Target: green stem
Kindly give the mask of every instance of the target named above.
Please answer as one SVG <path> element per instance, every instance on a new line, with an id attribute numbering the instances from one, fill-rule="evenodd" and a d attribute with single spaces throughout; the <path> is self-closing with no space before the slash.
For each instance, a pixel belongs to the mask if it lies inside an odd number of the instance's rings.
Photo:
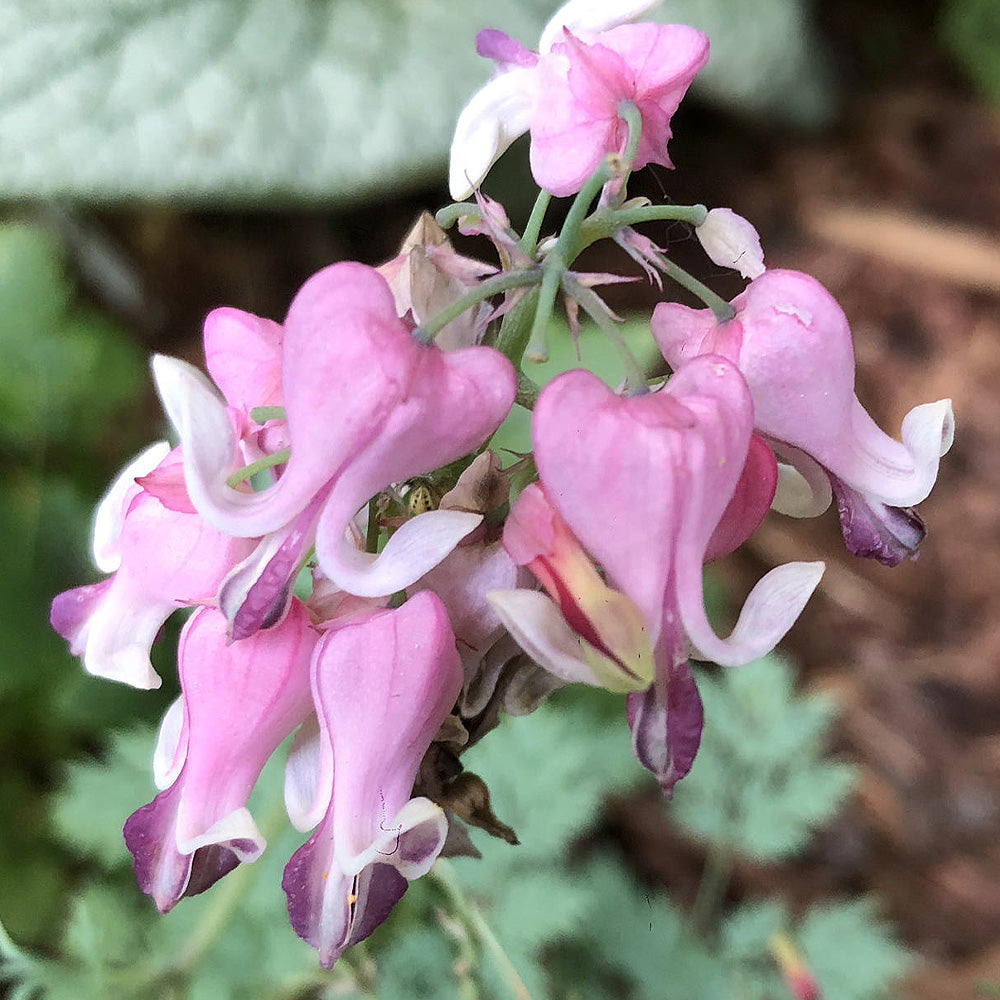
<path id="1" fill-rule="evenodd" d="M 607 209 L 595 214 L 594 218 L 607 219 L 613 224 L 615 232 L 626 226 L 655 221 L 683 221 L 695 226 L 701 225 L 707 216 L 707 208 L 703 205 L 697 204 L 692 206 L 670 205 L 650 205 L 631 208 Z"/>
<path id="2" fill-rule="evenodd" d="M 288 462 L 290 455 L 290 449 L 286 448 L 267 456 L 263 457 L 235 472 L 227 478 L 226 483 L 232 488 L 236 488 L 240 483 L 269 468 Z"/>
<path id="3" fill-rule="evenodd" d="M 466 294 L 413 330 L 413 337 L 426 344 L 432 342 L 435 337 L 447 324 L 478 303 L 495 295 L 515 288 L 536 285 L 542 281 L 542 271 L 536 267 L 529 270 L 523 270 L 501 273 L 481 282 Z"/>
<path id="4" fill-rule="evenodd" d="M 556 296 L 565 268 L 558 257 L 557 249 L 544 261 L 544 275 L 539 293 L 536 310 L 524 356 L 529 362 L 542 363 L 548 360 L 547 336 L 549 322 L 555 303 Z"/>
<path id="5" fill-rule="evenodd" d="M 627 388 L 630 395 L 639 395 L 649 392 L 645 373 L 632 353 L 619 330 L 603 308 L 603 303 L 593 290 L 585 286 L 567 272 L 563 279 L 563 286 L 566 294 L 577 301 L 580 305 L 611 341 L 620 356 L 624 368 Z"/>
<path id="6" fill-rule="evenodd" d="M 525 356 L 528 360 L 541 363 L 547 360 L 547 330 L 559 285 L 563 274 L 575 258 L 578 233 L 591 204 L 604 185 L 616 175 L 612 157 L 606 157 L 584 184 L 572 203 L 555 247 L 546 257 L 542 265 L 544 273 L 536 311 Z"/>
<path id="7" fill-rule="evenodd" d="M 656 253 L 656 264 L 663 273 L 694 294 L 707 306 L 712 310 L 718 323 L 726 322 L 735 316 L 735 309 L 718 295 L 697 279 L 661 253 Z"/>
<path id="8" fill-rule="evenodd" d="M 733 855 L 729 847 L 719 844 L 712 844 L 709 849 L 695 901 L 690 912 L 690 923 L 696 935 L 703 939 L 707 936 L 715 921 L 727 890 L 733 866 Z"/>
<path id="9" fill-rule="evenodd" d="M 438 858 L 430 872 L 456 909 L 456 916 L 466 923 L 487 952 L 493 957 L 513 997 L 517 1000 L 532 1000 L 531 995 L 512 962 L 479 910 L 465 895 L 452 866 L 446 860 Z"/>
<path id="10" fill-rule="evenodd" d="M 628 138 L 625 151 L 623 155 L 624 165 L 624 170 L 619 182 L 614 186 L 614 193 L 617 200 L 622 198 L 634 164 L 640 142 L 642 129 L 642 122 L 641 113 L 635 103 L 629 100 L 624 100 L 619 103 L 618 110 L 618 117 L 628 125 Z"/>
<path id="11" fill-rule="evenodd" d="M 481 217 L 480 210 L 477 204 L 473 202 L 461 202 L 448 205 L 440 209 L 435 215 L 435 220 L 442 229 L 448 229 L 460 219 L 468 216 Z"/>
<path id="12" fill-rule="evenodd" d="M 539 235 L 544 218 L 551 199 L 550 193 L 542 189 L 539 193 L 534 204 L 523 235 L 520 241 L 520 248 L 529 257 L 533 256 L 536 249 Z"/>
<path id="13" fill-rule="evenodd" d="M 581 226 L 574 251 L 577 255 L 594 243 L 600 240 L 613 237 L 624 228 L 645 222 L 666 221 L 683 221 L 696 226 L 702 223 L 707 214 L 707 209 L 702 205 L 687 206 L 667 205 L 652 205 L 632 208 L 616 208 L 608 206 L 597 209 Z"/>
<path id="14" fill-rule="evenodd" d="M 537 310 L 538 292 L 532 288 L 504 314 L 495 342 L 491 345 L 510 360 L 516 370 L 520 368 L 521 363 L 529 338 L 533 318 Z"/>

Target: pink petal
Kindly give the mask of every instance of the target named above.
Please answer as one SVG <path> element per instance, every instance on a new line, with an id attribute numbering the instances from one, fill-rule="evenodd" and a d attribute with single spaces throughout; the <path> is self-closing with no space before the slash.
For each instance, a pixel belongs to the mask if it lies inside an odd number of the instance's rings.
<path id="1" fill-rule="evenodd" d="M 225 397 L 229 405 L 247 412 L 253 407 L 282 405 L 281 380 L 282 327 L 277 323 L 234 308 L 224 307 L 213 310 L 206 318 L 204 326 L 204 348 L 208 372 Z"/>
<path id="2" fill-rule="evenodd" d="M 94 519 L 92 548 L 95 565 L 102 573 L 111 573 L 117 570 L 121 561 L 119 542 L 123 529 L 125 516 L 132 498 L 141 490 L 135 480 L 153 471 L 169 455 L 170 447 L 167 442 L 157 442 L 145 450 L 128 464 L 118 475 L 97 507 Z"/>

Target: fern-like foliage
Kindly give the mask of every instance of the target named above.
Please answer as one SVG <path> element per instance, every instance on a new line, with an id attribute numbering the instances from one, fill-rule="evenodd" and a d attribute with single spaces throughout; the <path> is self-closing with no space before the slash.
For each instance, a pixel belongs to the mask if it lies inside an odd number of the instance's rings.
<path id="1" fill-rule="evenodd" d="M 725 670 L 716 675 L 700 672 L 697 679 L 705 707 L 705 724 L 701 747 L 690 775 L 678 787 L 670 811 L 674 819 L 696 836 L 759 861 L 775 861 L 793 855 L 805 846 L 813 830 L 831 818 L 853 786 L 854 770 L 849 765 L 824 759 L 824 738 L 836 712 L 833 703 L 819 696 L 795 696 L 791 669 L 785 661 L 773 655 L 742 667 Z"/>

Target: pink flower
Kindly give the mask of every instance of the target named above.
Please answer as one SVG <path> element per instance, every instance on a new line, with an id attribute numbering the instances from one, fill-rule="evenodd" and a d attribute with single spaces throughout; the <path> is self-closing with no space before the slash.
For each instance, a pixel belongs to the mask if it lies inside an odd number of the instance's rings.
<path id="1" fill-rule="evenodd" d="M 50 620 L 53 628 L 69 642 L 72 654 L 81 656 L 87 672 L 142 688 L 159 688 L 161 681 L 150 663 L 149 650 L 163 624 L 175 610 L 193 605 L 214 603 L 220 583 L 229 571 L 253 550 L 256 540 L 230 537 L 211 528 L 192 510 L 184 488 L 180 453 L 164 444 L 153 446 L 124 470 L 98 509 L 95 519 L 94 551 L 96 564 L 113 575 L 101 582 L 67 591 L 53 599 Z M 155 494 L 135 481 L 137 477 L 149 482 Z"/>
<path id="2" fill-rule="evenodd" d="M 433 594 L 423 591 L 396 610 L 385 611 L 326 633 L 316 648 L 312 665 L 312 687 L 319 723 L 314 741 L 298 741 L 289 760 L 286 799 L 291 817 L 299 830 L 320 824 L 287 865 L 283 879 L 292 925 L 297 934 L 318 950 L 321 964 L 330 968 L 345 948 L 367 937 L 386 916 L 407 888 L 407 881 L 426 873 L 442 848 L 448 827 L 442 808 L 426 798 L 410 798 L 420 761 L 462 689 L 462 670 L 443 606 Z"/>
<path id="3" fill-rule="evenodd" d="M 296 601 L 281 624 L 240 642 L 228 643 L 224 616 L 212 609 L 200 609 L 185 625 L 179 646 L 178 667 L 182 692 L 181 709 L 167 711 L 156 756 L 156 772 L 163 791 L 129 818 L 123 831 L 141 889 L 152 897 L 161 913 L 170 909 L 183 897 L 204 891 L 241 862 L 254 862 L 266 845 L 245 804 L 263 766 L 276 748 L 312 711 L 308 663 L 317 638 L 304 607 Z"/>
<path id="4" fill-rule="evenodd" d="M 757 525 L 769 505 L 775 483 L 773 457 L 759 444 L 751 445 L 752 407 L 746 385 L 736 368 L 722 357 L 703 357 L 675 376 L 662 391 L 632 398 L 619 398 L 588 372 L 574 371 L 559 377 L 542 392 L 534 412 L 532 431 L 541 489 L 523 493 L 509 519 L 505 542 L 514 560 L 529 565 L 554 599 L 528 590 L 489 595 L 511 633 L 541 663 L 561 677 L 609 686 L 608 678 L 618 678 L 618 690 L 632 690 L 629 706 L 637 755 L 667 790 L 693 760 L 700 710 L 686 663 L 688 639 L 702 655 L 724 665 L 744 664 L 770 650 L 792 624 L 820 578 L 822 563 L 791 563 L 769 572 L 750 593 L 730 638 L 720 640 L 708 622 L 703 603 L 702 567 L 707 558 L 742 542 Z M 603 568 L 603 580 L 588 561 Z"/>
<path id="5" fill-rule="evenodd" d="M 471 347 L 447 353 L 414 340 L 396 313 L 394 298 L 384 278 L 367 266 L 342 262 L 322 270 L 307 281 L 294 300 L 285 323 L 282 350 L 282 384 L 291 456 L 271 486 L 255 494 L 227 486 L 226 479 L 242 461 L 226 408 L 206 379 L 188 364 L 159 356 L 153 364 L 163 402 L 185 445 L 187 485 L 195 508 L 214 528 L 237 537 L 266 536 L 255 559 L 259 579 L 266 573 L 272 583 L 254 599 L 258 608 L 268 608 L 268 595 L 276 598 L 314 536 L 319 567 L 338 586 L 360 596 L 379 596 L 403 589 L 438 562 L 482 517 L 458 511 L 433 511 L 410 520 L 395 533 L 378 558 L 359 551 L 346 537 L 346 528 L 358 509 L 383 487 L 449 463 L 474 449 L 497 428 L 512 404 L 517 384 L 509 361 L 489 347 Z M 241 593 L 250 593 L 254 581 L 248 578 L 240 583 Z"/>
<path id="6" fill-rule="evenodd" d="M 671 166 L 666 148 L 670 133 L 669 120 L 695 74 L 708 58 L 708 39 L 699 31 L 680 25 L 629 24 L 654 6 L 657 0 L 634 0 L 613 4 L 584 0 L 571 0 L 555 13 L 542 33 L 538 53 L 527 50 L 499 30 L 482 31 L 476 40 L 478 53 L 494 60 L 498 69 L 493 78 L 475 94 L 460 114 L 451 149 L 450 186 L 453 198 L 464 199 L 478 186 L 492 165 L 514 140 L 530 129 L 532 138 L 531 163 L 536 182 L 558 196 L 575 193 L 606 154 L 623 152 L 628 130 L 617 115 L 621 101 L 634 101 L 642 116 L 643 134 L 635 166 L 656 162 Z"/>
<path id="7" fill-rule="evenodd" d="M 539 97 L 531 118 L 531 167 L 536 183 L 558 197 L 576 193 L 607 154 L 624 152 L 628 137 L 627 124 L 618 116 L 621 102 L 630 100 L 641 112 L 642 132 L 633 168 L 638 170 L 650 163 L 673 167 L 666 148 L 672 134 L 670 120 L 694 77 L 708 59 L 708 38 L 702 33 L 685 25 L 625 24 L 602 33 L 590 45 L 566 30 L 563 40 L 538 62 Z"/>
<path id="8" fill-rule="evenodd" d="M 949 399 L 914 407 L 903 421 L 901 443 L 881 432 L 854 394 L 854 360 L 850 330 L 840 306 L 817 280 L 798 271 L 770 270 L 754 280 L 732 303 L 737 316 L 719 325 L 710 310 L 695 310 L 673 303 L 658 304 L 652 320 L 652 332 L 670 366 L 682 370 L 701 354 L 723 355 L 737 365 L 747 381 L 753 401 L 755 427 L 803 476 L 809 488 L 796 494 L 780 488 L 775 507 L 796 516 L 811 516 L 827 508 L 833 491 L 837 497 L 842 529 L 850 551 L 893 565 L 915 552 L 924 532 L 918 516 L 907 508 L 926 499 L 936 479 L 940 459 L 951 445 L 955 426 Z"/>

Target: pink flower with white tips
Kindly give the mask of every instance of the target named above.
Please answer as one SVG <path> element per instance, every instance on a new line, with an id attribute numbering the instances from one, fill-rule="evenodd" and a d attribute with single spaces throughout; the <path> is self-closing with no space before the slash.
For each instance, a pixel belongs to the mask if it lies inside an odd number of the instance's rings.
<path id="1" fill-rule="evenodd" d="M 319 724 L 311 745 L 301 744 L 289 758 L 286 804 L 297 829 L 317 829 L 289 861 L 282 881 L 294 930 L 318 951 L 321 965 L 328 969 L 346 948 L 370 935 L 407 889 L 407 881 L 427 873 L 444 844 L 448 824 L 442 808 L 424 797 L 410 798 L 421 758 L 457 699 L 462 686 L 462 669 L 444 608 L 435 595 L 423 591 L 399 607 L 329 631 L 317 645 L 312 664 L 312 687 Z"/>
<path id="2" fill-rule="evenodd" d="M 517 382 L 509 361 L 491 348 L 471 347 L 450 352 L 414 340 L 398 316 L 389 285 L 374 269 L 355 263 L 340 263 L 322 270 L 307 281 L 294 300 L 283 328 L 282 383 L 291 455 L 273 485 L 255 494 L 232 488 L 225 482 L 241 461 L 228 412 L 209 382 L 195 369 L 181 361 L 157 356 L 153 367 L 164 404 L 185 445 L 187 489 L 198 512 L 217 529 L 238 537 L 266 536 L 256 566 L 271 579 L 270 591 L 276 598 L 313 538 L 320 568 L 338 586 L 360 596 L 381 596 L 405 588 L 439 561 L 481 520 L 481 516 L 457 511 L 431 511 L 400 526 L 378 558 L 359 551 L 344 535 L 357 509 L 386 485 L 418 475 L 454 460 L 474 449 L 497 428 L 513 402 Z M 267 607 L 267 594 L 257 595 L 258 606 Z"/>
<path id="3" fill-rule="evenodd" d="M 182 693 L 180 717 L 174 707 L 167 712 L 157 750 L 157 778 L 164 790 L 127 820 L 123 831 L 141 889 L 152 897 L 161 913 L 169 910 L 183 897 L 202 892 L 240 863 L 256 861 L 266 844 L 245 804 L 266 761 L 276 748 L 312 711 L 309 678 L 310 657 L 318 637 L 302 604 L 295 603 L 281 624 L 241 642 L 228 643 L 225 618 L 215 609 L 201 609 L 187 622 L 181 636 L 178 664 Z"/>
<path id="4" fill-rule="evenodd" d="M 642 116 L 642 135 L 634 166 L 637 170 L 650 162 L 672 166 L 667 151 L 671 118 L 692 80 L 708 58 L 708 40 L 703 33 L 683 25 L 629 24 L 656 5 L 657 0 L 635 0 L 619 4 L 598 3 L 593 0 L 572 0 L 557 11 L 542 33 L 538 53 L 527 50 L 499 30 L 482 31 L 477 39 L 477 51 L 496 62 L 498 72 L 466 105 L 459 117 L 451 151 L 450 185 L 453 198 L 464 199 L 477 187 L 498 157 L 524 132 L 531 131 L 531 166 L 536 182 L 555 196 L 574 194 L 607 154 L 624 152 L 628 126 L 618 117 L 621 102 L 632 101 Z"/>
<path id="5" fill-rule="evenodd" d="M 696 310 L 674 303 L 659 303 L 652 318 L 652 332 L 669 365 L 681 371 L 702 353 L 723 355 L 737 365 L 746 379 L 754 403 L 754 426 L 804 478 L 810 488 L 797 494 L 779 489 L 775 508 L 796 516 L 811 516 L 825 509 L 835 493 L 844 537 L 850 551 L 893 566 L 914 553 L 925 532 L 918 516 L 908 508 L 926 499 L 937 477 L 939 460 L 953 442 L 954 422 L 950 399 L 917 406 L 903 419 L 901 441 L 894 440 L 879 429 L 854 394 L 854 358 L 850 331 L 845 315 L 829 292 L 810 275 L 790 270 L 769 270 L 756 279 L 732 303 L 737 315 L 719 325 L 710 310 Z"/>
<path id="6" fill-rule="evenodd" d="M 147 450 L 122 472 L 95 515 L 94 554 L 98 567 L 113 574 L 104 581 L 62 592 L 52 602 L 50 620 L 53 628 L 69 643 L 72 654 L 81 656 L 87 672 L 145 689 L 160 687 L 161 681 L 149 661 L 150 648 L 166 619 L 179 608 L 214 603 L 222 579 L 257 545 L 254 539 L 233 538 L 211 528 L 194 511 L 185 493 L 180 453 L 163 442 Z"/>
<path id="7" fill-rule="evenodd" d="M 592 374 L 576 370 L 559 377 L 542 392 L 534 411 L 532 435 L 542 490 L 521 495 L 508 523 L 507 551 L 534 571 L 554 599 L 530 590 L 490 594 L 509 631 L 537 660 L 563 678 L 627 690 L 636 754 L 668 790 L 690 765 L 700 729 L 700 708 L 686 662 L 688 640 L 705 657 L 724 665 L 741 665 L 771 650 L 795 620 L 822 574 L 821 563 L 790 563 L 769 572 L 750 593 L 730 638 L 720 640 L 710 625 L 703 605 L 702 568 L 705 560 L 744 541 L 766 512 L 774 490 L 774 461 L 765 447 L 751 443 L 753 412 L 747 387 L 738 370 L 722 357 L 703 357 L 685 368 L 659 392 L 628 398 L 617 397 Z M 606 584 L 586 561 L 588 556 L 604 570 Z"/>

